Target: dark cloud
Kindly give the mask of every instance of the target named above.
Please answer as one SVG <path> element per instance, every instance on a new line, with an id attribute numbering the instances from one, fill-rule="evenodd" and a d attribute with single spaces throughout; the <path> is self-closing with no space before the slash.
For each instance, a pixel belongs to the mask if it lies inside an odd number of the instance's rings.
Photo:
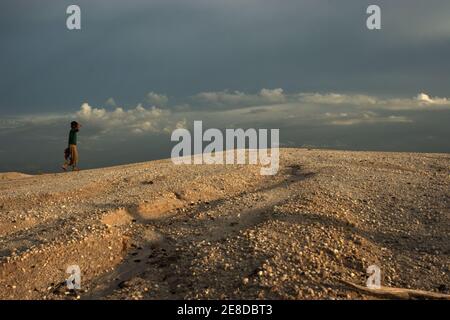
<path id="1" fill-rule="evenodd" d="M 129 105 L 136 104 L 148 91 L 163 92 L 174 97 L 190 95 L 200 92 L 225 90 L 255 91 L 261 88 L 283 88 L 288 91 L 332 91 L 406 95 L 425 90 L 437 95 L 447 95 L 450 66 L 447 60 L 450 53 L 450 3 L 445 0 L 360 1 L 294 0 L 269 1 L 263 0 L 231 0 L 208 1 L 204 0 L 113 1 L 76 1 L 82 9 L 82 30 L 71 32 L 65 29 L 65 9 L 70 1 L 43 1 L 5 0 L 0 5 L 0 35 L 2 46 L 0 65 L 2 72 L 0 79 L 0 112 L 7 115 L 16 112 L 58 111 L 76 107 L 86 100 L 98 105 L 113 95 L 115 99 Z M 382 6 L 382 31 L 369 32 L 365 27 L 366 10 L 368 3 Z"/>

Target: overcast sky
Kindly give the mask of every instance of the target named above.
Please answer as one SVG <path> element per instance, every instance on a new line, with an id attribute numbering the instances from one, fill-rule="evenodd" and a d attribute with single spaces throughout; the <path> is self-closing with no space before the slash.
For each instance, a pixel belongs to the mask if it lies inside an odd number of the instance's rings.
<path id="1" fill-rule="evenodd" d="M 166 0 L 128 1 L 109 0 L 83 1 L 45 1 L 3 0 L 0 4 L 0 171 L 56 171 L 67 139 L 68 120 L 79 119 L 84 125 L 80 138 L 81 166 L 85 168 L 166 157 L 171 153 L 170 131 L 177 127 L 191 127 L 194 119 L 221 128 L 241 126 L 250 127 L 281 128 L 282 145 L 368 150 L 450 152 L 450 14 L 450 0 L 405 0 L 387 1 L 345 0 Z M 382 8 L 382 30 L 370 31 L 366 28 L 366 9 L 370 3 Z M 77 3 L 81 8 L 82 29 L 77 31 L 66 30 L 66 7 Z"/>

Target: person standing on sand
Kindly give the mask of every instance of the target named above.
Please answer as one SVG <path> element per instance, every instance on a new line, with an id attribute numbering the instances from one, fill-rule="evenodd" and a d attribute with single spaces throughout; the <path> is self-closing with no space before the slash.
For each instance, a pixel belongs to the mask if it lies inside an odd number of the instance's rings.
<path id="1" fill-rule="evenodd" d="M 77 167 L 78 161 L 77 138 L 77 134 L 81 126 L 78 122 L 72 120 L 71 125 L 71 129 L 69 134 L 68 147 L 65 152 L 65 162 L 62 168 L 65 172 L 66 171 L 68 166 L 72 166 L 74 172 L 79 170 Z"/>

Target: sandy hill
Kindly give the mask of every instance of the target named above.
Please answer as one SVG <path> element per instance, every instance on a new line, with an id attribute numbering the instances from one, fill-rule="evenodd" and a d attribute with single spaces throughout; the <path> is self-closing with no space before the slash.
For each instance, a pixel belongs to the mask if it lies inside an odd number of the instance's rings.
<path id="1" fill-rule="evenodd" d="M 0 181 L 8 180 L 12 180 L 26 178 L 31 176 L 26 174 L 15 172 L 2 172 L 4 173 L 0 173 Z"/>
<path id="2" fill-rule="evenodd" d="M 443 154 L 381 153 L 294 149 L 282 149 L 280 172 L 275 176 L 260 176 L 258 166 L 226 165 L 174 165 L 168 160 L 69 173 L 51 174 L 0 180 L 0 298 L 38 299 L 95 298 L 131 299 L 180 298 L 311 299 L 329 298 L 346 299 L 352 298 L 363 299 L 376 297 L 347 286 L 343 281 L 364 285 L 367 279 L 366 268 L 374 263 L 382 269 L 382 285 L 448 293 L 450 280 L 450 212 L 449 181 L 450 155 Z M 66 270 L 69 265 L 78 265 L 81 270 L 81 290 L 71 293 L 61 284 L 67 277 Z"/>

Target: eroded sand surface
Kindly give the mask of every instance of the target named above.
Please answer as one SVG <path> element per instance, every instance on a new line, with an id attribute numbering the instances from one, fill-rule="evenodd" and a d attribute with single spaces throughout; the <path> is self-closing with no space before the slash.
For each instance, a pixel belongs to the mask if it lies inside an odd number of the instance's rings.
<path id="1" fill-rule="evenodd" d="M 4 179 L 0 179 L 0 299 L 178 299 L 182 298 L 275 299 L 372 298 L 347 287 L 341 280 L 365 285 L 367 267 L 375 263 L 382 269 L 382 285 L 449 293 L 450 279 L 450 156 L 445 154 L 377 153 L 295 149 L 282 149 L 280 172 L 275 176 L 260 176 L 258 166 L 185 165 L 175 166 L 168 160 L 76 172 Z M 66 269 L 69 265 L 79 265 L 82 273 L 81 291 L 70 293 L 61 283 L 67 278 Z"/>

